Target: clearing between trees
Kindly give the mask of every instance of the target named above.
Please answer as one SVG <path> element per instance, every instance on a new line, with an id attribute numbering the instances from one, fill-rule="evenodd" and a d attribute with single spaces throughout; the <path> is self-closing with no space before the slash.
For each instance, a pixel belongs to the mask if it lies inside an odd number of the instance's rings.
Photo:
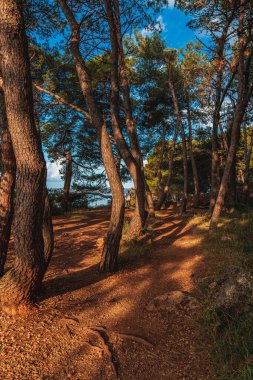
<path id="1" fill-rule="evenodd" d="M 38 311 L 24 319 L 19 316 L 15 318 L 1 314 L 0 318 L 1 344 L 0 356 L 1 368 L 1 379 L 59 379 L 102 380 L 116 379 L 199 380 L 215 379 L 209 352 L 209 344 L 199 326 L 198 321 L 199 306 L 185 301 L 170 305 L 155 303 L 158 309 L 146 306 L 156 297 L 173 291 L 188 292 L 195 296 L 195 277 L 205 273 L 205 262 L 201 250 L 201 237 L 196 235 L 187 221 L 186 217 L 180 217 L 169 210 L 159 212 L 152 229 L 145 244 L 136 244 L 136 252 L 126 252 L 120 257 L 122 270 L 112 275 L 99 274 L 99 238 L 103 237 L 108 226 L 110 211 L 104 208 L 55 218 L 54 223 L 56 239 L 56 249 L 44 282 L 46 291 L 39 303 Z"/>

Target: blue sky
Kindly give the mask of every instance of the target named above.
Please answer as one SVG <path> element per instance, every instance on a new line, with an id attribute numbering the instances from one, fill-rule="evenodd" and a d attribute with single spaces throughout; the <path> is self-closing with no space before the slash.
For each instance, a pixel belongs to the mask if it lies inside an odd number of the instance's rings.
<path id="1" fill-rule="evenodd" d="M 196 40 L 194 32 L 189 28 L 186 25 L 189 19 L 183 12 L 175 8 L 173 0 L 168 0 L 168 7 L 163 9 L 160 14 L 157 18 L 159 24 L 162 30 L 162 35 L 166 43 L 168 48 L 177 48 L 184 47 L 188 42 L 192 40 Z M 63 187 L 63 182 L 60 178 L 59 171 L 61 167 L 58 163 L 53 163 L 47 162 L 48 170 L 48 175 L 47 184 L 49 188 L 59 188 Z M 124 185 L 128 188 L 132 186 L 131 182 Z M 150 34 L 151 32 L 143 30 L 143 34 Z"/>
<path id="2" fill-rule="evenodd" d="M 179 10 L 174 7 L 168 7 L 162 11 L 160 16 L 159 16 L 163 29 L 162 35 L 166 42 L 168 48 L 177 48 L 184 47 L 188 42 L 192 40 L 196 40 L 195 36 L 194 31 L 187 27 L 186 25 L 189 19 L 183 12 Z"/>

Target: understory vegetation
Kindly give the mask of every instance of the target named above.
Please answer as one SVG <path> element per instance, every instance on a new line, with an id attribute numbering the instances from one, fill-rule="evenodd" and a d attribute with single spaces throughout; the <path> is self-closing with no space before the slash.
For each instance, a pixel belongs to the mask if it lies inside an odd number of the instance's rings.
<path id="1" fill-rule="evenodd" d="M 253 227 L 253 212 L 249 211 L 242 214 L 238 212 L 234 214 L 225 216 L 221 219 L 219 227 L 214 236 L 207 237 L 208 223 L 208 216 L 195 216 L 190 223 L 194 225 L 197 231 L 203 238 L 202 246 L 209 266 L 207 276 L 198 279 L 199 290 L 203 301 L 203 313 L 200 321 L 205 332 L 213 344 L 213 356 L 217 364 L 218 378 L 222 380 L 251 380 L 253 376 L 253 280 L 252 272 L 253 266 L 253 243 L 252 239 Z"/>

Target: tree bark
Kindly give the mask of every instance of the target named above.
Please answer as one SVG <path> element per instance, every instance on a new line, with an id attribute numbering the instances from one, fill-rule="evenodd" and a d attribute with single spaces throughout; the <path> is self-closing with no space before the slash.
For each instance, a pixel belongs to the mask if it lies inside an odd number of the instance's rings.
<path id="1" fill-rule="evenodd" d="M 44 268 L 44 252 L 42 230 L 42 223 L 44 207 L 44 192 L 46 167 L 39 138 L 35 126 L 33 103 L 32 85 L 29 62 L 28 49 L 22 13 L 22 2 L 18 0 L 7 0 L 0 3 L 0 44 L 1 66 L 8 124 L 17 166 L 16 199 L 14 225 L 14 240 L 16 256 L 14 264 L 11 270 L 3 276 L 0 282 L 1 298 L 1 306 L 6 312 L 13 313 L 20 311 L 25 306 L 30 304 L 41 279 L 41 273 Z"/>
<path id="2" fill-rule="evenodd" d="M 161 194 L 156 207 L 157 210 L 160 210 L 164 202 L 169 191 L 169 187 L 171 183 L 172 177 L 173 164 L 175 148 L 177 138 L 178 134 L 178 120 L 176 123 L 175 130 L 171 147 L 170 151 L 169 160 L 168 175 L 166 183 L 162 193 Z"/>
<path id="3" fill-rule="evenodd" d="M 239 59 L 238 72 L 238 95 L 235 109 L 234 118 L 231 130 L 231 137 L 229 149 L 221 183 L 217 199 L 210 223 L 209 231 L 210 233 L 216 228 L 224 203 L 225 196 L 227 191 L 227 186 L 232 164 L 235 157 L 237 146 L 238 136 L 240 131 L 240 127 L 247 107 L 253 91 L 253 84 L 247 80 L 247 74 L 245 62 L 245 50 L 247 46 L 242 37 L 244 29 L 245 11 L 245 4 L 243 0 L 241 0 L 240 3 L 239 19 L 238 32 L 238 55 Z M 252 51 L 249 57 L 252 60 Z M 251 68 L 249 64 L 248 69 Z"/>
<path id="4" fill-rule="evenodd" d="M 183 192 L 183 198 L 181 208 L 181 213 L 185 213 L 186 212 L 188 196 L 188 174 L 187 153 L 187 149 L 186 138 L 184 128 L 180 114 L 178 100 L 174 86 L 173 80 L 172 67 L 171 63 L 167 60 L 166 59 L 166 64 L 167 66 L 169 79 L 168 81 L 169 89 L 171 93 L 175 112 L 177 118 L 177 122 L 180 127 L 181 136 L 182 142 L 183 166 L 184 179 Z"/>
<path id="5" fill-rule="evenodd" d="M 245 146 L 245 168 L 244 175 L 243 194 L 243 202 L 246 203 L 247 203 L 248 199 L 249 187 L 249 176 L 250 162 L 252 153 L 253 143 L 253 134 L 252 132 L 250 139 L 250 141 L 249 148 L 246 141 Z M 244 140 L 247 139 L 247 134 L 245 129 L 245 133 Z"/>
<path id="6" fill-rule="evenodd" d="M 63 209 L 65 212 L 69 211 L 69 200 L 70 190 L 72 178 L 72 162 L 71 151 L 69 150 L 63 153 L 66 159 L 65 175 L 63 192 L 63 196 L 62 205 Z"/>
<path id="7" fill-rule="evenodd" d="M 131 221 L 129 231 L 132 236 L 140 236 L 141 234 L 147 218 L 147 213 L 145 209 L 145 191 L 147 191 L 147 185 L 145 180 L 143 162 L 139 142 L 136 128 L 133 116 L 132 105 L 130 93 L 130 87 L 122 40 L 121 21 L 119 5 L 118 0 L 113 0 L 112 2 L 106 0 L 109 12 L 108 15 L 108 20 L 110 29 L 112 48 L 117 56 L 119 67 L 120 79 L 123 95 L 123 101 L 127 131 L 129 138 L 131 149 L 131 155 L 136 163 L 137 164 L 131 165 L 132 174 L 130 173 L 133 179 L 136 193 L 136 207 L 134 216 Z M 151 205 L 152 199 L 152 193 L 146 192 L 148 195 L 148 202 L 152 213 L 153 206 Z"/>
<path id="8" fill-rule="evenodd" d="M 165 144 L 166 126 L 164 123 L 163 127 L 161 143 L 161 152 L 158 165 L 157 175 L 158 179 L 157 186 L 157 194 L 159 198 L 163 190 L 162 185 L 162 167 L 164 156 Z"/>
<path id="9" fill-rule="evenodd" d="M 190 102 L 188 98 L 187 115 L 188 122 L 189 136 L 189 149 L 192 167 L 193 176 L 194 182 L 194 207 L 196 207 L 196 209 L 199 205 L 199 180 L 197 167 L 195 159 L 193 150 L 192 137 L 192 126 L 191 119 Z"/>
<path id="10" fill-rule="evenodd" d="M 70 48 L 74 61 L 81 89 L 89 111 L 89 116 L 91 124 L 96 128 L 99 138 L 102 157 L 112 194 L 112 208 L 109 228 L 106 236 L 104 240 L 104 244 L 102 256 L 100 264 L 100 270 L 104 272 L 112 272 L 117 270 L 117 261 L 119 246 L 122 234 L 124 215 L 124 193 L 113 154 L 112 149 L 107 131 L 107 128 L 95 99 L 91 82 L 84 60 L 81 55 L 79 46 L 80 40 L 80 28 L 71 10 L 65 0 L 58 0 L 64 14 L 69 23 L 71 30 L 71 37 Z"/>
<path id="11" fill-rule="evenodd" d="M 16 164 L 10 134 L 8 129 L 8 125 L 5 105 L 4 94 L 0 88 L 0 120 L 1 142 L 2 142 L 1 149 L 1 154 L 2 174 L 0 180 L 0 278 L 4 273 L 4 268 L 7 256 L 8 249 L 14 208 L 14 201 L 13 203 L 14 194 L 16 171 Z"/>

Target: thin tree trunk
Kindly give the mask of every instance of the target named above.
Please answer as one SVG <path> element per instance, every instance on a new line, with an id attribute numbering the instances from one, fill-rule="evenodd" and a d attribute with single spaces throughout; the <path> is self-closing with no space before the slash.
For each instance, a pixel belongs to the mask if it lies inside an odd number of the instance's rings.
<path id="1" fill-rule="evenodd" d="M 253 132 L 251 135 L 249 147 L 248 146 L 246 152 L 245 156 L 246 160 L 245 161 L 245 168 L 244 177 L 243 196 L 243 200 L 246 204 L 248 200 L 249 186 L 249 176 L 250 162 L 252 153 L 253 143 Z M 246 137 L 247 139 L 247 135 L 246 133 Z"/>
<path id="2" fill-rule="evenodd" d="M 43 193 L 44 199 L 43 224 L 42 229 L 44 248 L 44 266 L 41 272 L 41 280 L 37 283 L 39 284 L 36 293 L 40 293 L 40 286 L 50 263 L 54 248 L 54 235 L 52 219 L 52 215 L 48 192 L 46 184 L 46 173 L 45 175 L 45 180 L 44 195 Z M 37 113 L 35 108 L 34 112 L 35 122 L 36 129 L 40 144 L 41 144 L 41 137 L 39 121 Z"/>
<path id="3" fill-rule="evenodd" d="M 211 215 L 215 205 L 218 188 L 219 182 L 217 173 L 218 173 L 219 162 L 218 147 L 218 133 L 217 135 L 219 120 L 219 115 L 215 114 L 213 120 L 212 141 L 212 154 L 211 175 L 211 188 L 210 201 L 209 212 Z"/>
<path id="4" fill-rule="evenodd" d="M 119 64 L 120 80 L 122 88 L 123 94 L 123 102 L 128 135 L 129 137 L 131 149 L 132 154 L 138 165 L 137 169 L 138 173 L 138 177 L 141 177 L 141 182 L 144 182 L 144 191 L 143 188 L 143 184 L 141 183 L 140 189 L 138 189 L 138 197 L 140 198 L 138 202 L 138 209 L 136 209 L 136 214 L 140 214 L 137 216 L 141 222 L 143 228 L 147 217 L 147 213 L 145 211 L 145 188 L 146 192 L 149 214 L 154 214 L 154 204 L 152 194 L 147 184 L 145 179 L 143 161 L 138 138 L 136 127 L 133 116 L 131 99 L 130 92 L 130 86 L 128 77 L 128 73 L 123 46 L 121 25 L 121 21 L 119 4 L 118 0 L 113 0 L 114 4 L 115 15 L 115 19 L 116 37 L 118 45 L 119 53 L 118 57 L 119 59 Z"/>
<path id="5" fill-rule="evenodd" d="M 175 147 L 178 134 L 178 120 L 176 123 L 175 130 L 171 147 L 170 151 L 169 160 L 168 175 L 166 183 L 162 193 L 161 194 L 156 207 L 157 210 L 160 210 L 164 202 L 169 191 L 169 187 L 171 183 L 172 178 L 172 174 L 174 157 Z"/>
<path id="6" fill-rule="evenodd" d="M 149 216 L 151 217 L 155 216 L 155 210 L 153 198 L 152 193 L 148 184 L 146 180 L 146 197 L 148 209 Z"/>
<path id="7" fill-rule="evenodd" d="M 196 207 L 196 209 L 199 205 L 199 180 L 197 167 L 195 159 L 193 150 L 192 137 L 192 127 L 191 118 L 190 103 L 188 98 L 187 114 L 189 133 L 189 149 L 192 167 L 194 183 L 194 207 Z"/>
<path id="8" fill-rule="evenodd" d="M 180 113 L 177 96 L 174 87 L 172 70 L 172 66 L 170 62 L 166 59 L 166 63 L 168 71 L 169 79 L 168 81 L 169 89 L 171 93 L 175 112 L 177 119 L 178 124 L 180 128 L 182 143 L 183 165 L 184 180 L 183 191 L 183 198 L 181 208 L 181 213 L 185 213 L 186 211 L 188 195 L 188 172 L 187 155 L 187 151 L 186 138 L 184 128 L 180 114 Z"/>
<path id="9" fill-rule="evenodd" d="M 66 159 L 65 175 L 64 182 L 63 194 L 62 205 L 63 209 L 65 212 L 69 211 L 69 202 L 70 190 L 72 178 L 72 162 L 71 151 L 69 150 L 63 153 Z"/>
<path id="10" fill-rule="evenodd" d="M 158 166 L 157 175 L 158 179 L 157 186 L 157 194 L 160 198 L 160 196 L 163 190 L 162 185 L 162 167 L 164 155 L 165 145 L 166 126 L 164 123 L 163 127 L 161 143 L 161 151 Z"/>
<path id="11" fill-rule="evenodd" d="M 4 96 L 3 92 L 0 88 L 0 120 L 1 142 L 2 142 L 1 149 L 1 154 L 2 174 L 0 180 L 0 278 L 4 272 L 4 268 L 7 256 L 8 249 L 14 208 L 14 201 L 13 203 L 14 194 L 16 170 L 16 164 L 10 134 L 8 130 L 8 124 L 7 120 Z"/>
<path id="12" fill-rule="evenodd" d="M 113 154 L 112 149 L 107 131 L 106 124 L 102 117 L 94 96 L 91 81 L 86 66 L 79 49 L 80 37 L 80 28 L 71 10 L 67 4 L 66 0 L 58 0 L 59 3 L 69 23 L 71 30 L 71 37 L 70 48 L 73 56 L 78 78 L 82 92 L 89 110 L 90 123 L 95 127 L 98 133 L 100 141 L 100 147 L 103 161 L 112 193 L 112 208 L 109 228 L 106 236 L 104 240 L 104 246 L 100 266 L 100 270 L 104 272 L 112 272 L 117 270 L 117 261 L 119 246 L 122 234 L 124 215 L 124 193 Z"/>
<path id="13" fill-rule="evenodd" d="M 245 58 L 245 50 L 248 45 L 244 45 L 244 39 L 240 37 L 242 34 L 244 29 L 245 9 L 245 4 L 243 0 L 241 0 L 240 3 L 239 24 L 238 27 L 238 50 L 239 54 L 238 77 L 238 92 L 237 105 L 236 103 L 234 118 L 231 130 L 231 138 L 230 145 L 225 166 L 217 199 L 212 216 L 210 223 L 209 231 L 212 232 L 216 228 L 224 203 L 225 196 L 227 191 L 227 186 L 232 164 L 235 157 L 237 146 L 238 136 L 240 131 L 240 127 L 249 101 L 252 95 L 253 88 L 252 84 L 247 79 L 247 74 L 245 71 L 246 68 L 244 60 Z M 252 59 L 252 52 L 249 58 Z"/>
<path id="14" fill-rule="evenodd" d="M 41 280 L 41 273 L 44 268 L 44 252 L 42 230 L 42 225 L 44 206 L 44 199 L 45 175 L 46 167 L 41 146 L 35 125 L 33 105 L 32 83 L 31 79 L 27 44 L 22 13 L 22 2 L 18 0 L 7 0 L 0 3 L 0 44 L 1 66 L 8 124 L 17 166 L 16 199 L 14 225 L 14 240 L 16 257 L 12 269 L 5 274 L 0 281 L 1 299 L 2 308 L 9 313 L 19 312 L 32 301 L 35 292 Z"/>

